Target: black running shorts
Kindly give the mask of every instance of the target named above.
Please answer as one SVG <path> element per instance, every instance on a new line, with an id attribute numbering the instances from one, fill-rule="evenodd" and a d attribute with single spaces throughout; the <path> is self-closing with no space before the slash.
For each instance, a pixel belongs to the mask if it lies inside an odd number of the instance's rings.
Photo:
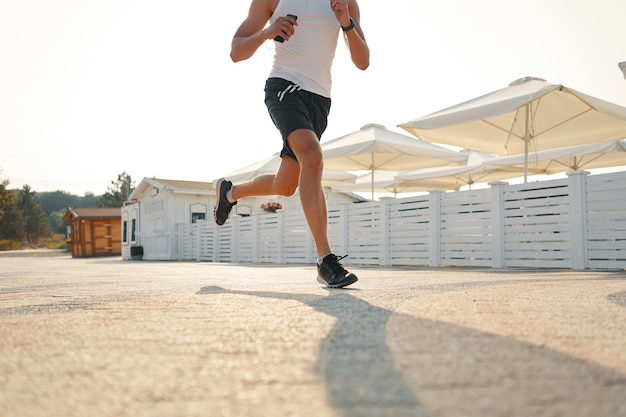
<path id="1" fill-rule="evenodd" d="M 331 105 L 331 99 L 303 90 L 295 83 L 279 78 L 270 78 L 266 81 L 265 90 L 265 103 L 272 120 L 281 133 L 283 141 L 283 147 L 280 156 L 288 156 L 297 161 L 296 157 L 287 142 L 288 135 L 296 129 L 306 129 L 314 131 L 319 141 L 326 128 Z"/>

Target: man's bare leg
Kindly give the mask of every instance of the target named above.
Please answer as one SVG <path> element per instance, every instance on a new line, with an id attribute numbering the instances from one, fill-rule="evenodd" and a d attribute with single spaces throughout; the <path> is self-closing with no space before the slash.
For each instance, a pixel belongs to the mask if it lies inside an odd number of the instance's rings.
<path id="1" fill-rule="evenodd" d="M 326 199 L 321 185 L 323 166 L 323 157 L 320 143 L 314 132 L 306 129 L 298 129 L 290 134 L 288 138 L 289 143 L 300 164 L 299 192 L 303 210 L 317 248 L 318 257 L 325 255 L 332 252 L 328 238 L 328 223 Z"/>
<path id="2" fill-rule="evenodd" d="M 321 183 L 323 167 L 323 156 L 320 144 L 314 132 L 304 129 L 300 129 L 291 133 L 288 138 L 290 146 L 300 163 L 300 196 L 305 216 L 317 248 L 318 258 L 317 269 L 318 273 L 317 281 L 330 288 L 342 288 L 352 284 L 358 280 L 356 275 L 347 271 L 340 262 L 343 257 L 337 257 L 332 251 L 328 238 L 328 218 L 326 200 Z"/>
<path id="3" fill-rule="evenodd" d="M 295 192 L 298 186 L 300 171 L 300 165 L 294 159 L 287 157 L 283 157 L 276 174 L 262 174 L 247 182 L 233 186 L 232 197 L 237 200 L 246 197 L 271 195 L 292 196 Z"/>
<path id="4" fill-rule="evenodd" d="M 331 252 L 327 230 L 327 209 L 325 197 L 321 184 L 323 165 L 321 147 L 314 132 L 306 129 L 298 129 L 290 134 L 288 139 L 292 149 L 298 159 L 298 163 L 290 157 L 283 157 L 278 170 L 276 174 L 264 174 L 244 183 L 232 186 L 232 198 L 238 200 L 245 197 L 271 195 L 292 196 L 299 185 L 302 207 L 317 248 L 318 256 L 322 256 Z"/>
<path id="5" fill-rule="evenodd" d="M 290 134 L 288 138 L 290 146 L 297 158 L 298 162 L 288 157 L 283 158 L 276 174 L 261 175 L 248 182 L 232 187 L 232 198 L 236 200 L 248 196 L 275 195 L 292 195 L 299 185 L 301 202 L 306 219 L 316 245 L 318 256 L 317 270 L 318 272 L 317 281 L 331 288 L 341 288 L 352 284 L 358 280 L 355 274 L 349 272 L 341 265 L 340 260 L 344 257 L 338 257 L 332 252 L 328 238 L 328 218 L 326 200 L 321 183 L 323 167 L 323 157 L 320 144 L 314 132 L 306 129 L 298 129 Z M 225 207 L 231 207 L 228 202 L 224 202 Z"/>

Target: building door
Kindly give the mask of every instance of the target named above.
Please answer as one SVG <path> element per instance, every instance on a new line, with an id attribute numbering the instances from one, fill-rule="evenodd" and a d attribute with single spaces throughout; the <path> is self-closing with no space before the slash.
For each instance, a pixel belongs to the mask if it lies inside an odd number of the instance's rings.
<path id="1" fill-rule="evenodd" d="M 110 220 L 93 220 L 91 224 L 92 248 L 92 254 L 96 256 L 109 255 L 113 254 L 113 246 L 112 225 Z"/>

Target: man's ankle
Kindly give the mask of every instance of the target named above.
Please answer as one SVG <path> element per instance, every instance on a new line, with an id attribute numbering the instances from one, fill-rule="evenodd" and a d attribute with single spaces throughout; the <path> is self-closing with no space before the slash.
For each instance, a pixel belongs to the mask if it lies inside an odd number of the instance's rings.
<path id="1" fill-rule="evenodd" d="M 226 195 L 226 199 L 227 197 L 228 202 L 232 204 L 233 203 L 236 201 L 233 197 L 233 187 L 232 187 L 227 191 Z"/>
<path id="2" fill-rule="evenodd" d="M 322 264 L 325 257 L 333 253 L 331 252 L 329 252 L 317 258 L 317 264 L 320 265 Z"/>

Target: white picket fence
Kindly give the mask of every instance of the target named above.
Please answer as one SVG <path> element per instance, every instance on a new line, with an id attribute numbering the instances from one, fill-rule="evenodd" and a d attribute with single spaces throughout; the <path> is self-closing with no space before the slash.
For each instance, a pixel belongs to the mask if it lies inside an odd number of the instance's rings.
<path id="1" fill-rule="evenodd" d="M 347 264 L 425 266 L 454 266 L 526 268 L 626 269 L 626 172 L 596 175 L 574 172 L 563 179 L 515 185 L 494 182 L 490 188 L 455 192 L 434 191 L 426 195 L 362 203 L 329 208 L 329 237 L 336 254 L 350 254 L 343 262 Z M 220 228 L 212 222 L 178 225 L 178 259 L 219 262 L 313 263 L 316 256 L 315 247 L 302 212 L 289 211 L 246 217 L 232 217 Z"/>

